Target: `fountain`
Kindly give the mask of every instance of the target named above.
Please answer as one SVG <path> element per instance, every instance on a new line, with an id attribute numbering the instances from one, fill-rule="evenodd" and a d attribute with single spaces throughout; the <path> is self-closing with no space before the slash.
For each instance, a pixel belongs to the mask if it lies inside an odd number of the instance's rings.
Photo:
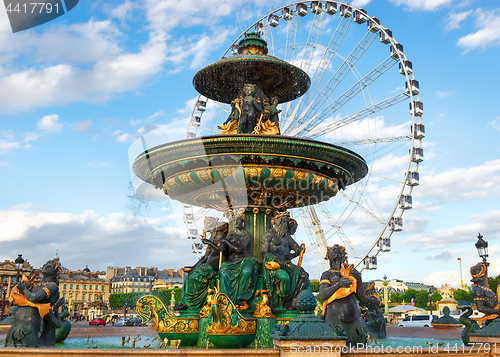
<path id="1" fill-rule="evenodd" d="M 271 334 L 277 324 L 282 326 L 300 314 L 296 305 L 299 293 L 310 290 L 307 272 L 291 263 L 291 258 L 304 255 L 304 248 L 295 243 L 288 232 L 297 228 L 297 223 L 289 218 L 288 209 L 307 206 L 328 200 L 336 195 L 338 190 L 362 179 L 367 173 L 367 164 L 358 154 L 341 147 L 317 141 L 280 135 L 277 105 L 298 98 L 306 92 L 310 84 L 309 76 L 301 69 L 267 54 L 267 43 L 257 34 L 251 33 L 240 41 L 237 55 L 225 58 L 199 71 L 193 81 L 195 88 L 207 98 L 232 105 L 232 113 L 220 127 L 221 134 L 166 143 L 149 149 L 138 156 L 132 167 L 137 177 L 163 191 L 168 196 L 183 203 L 222 211 L 229 220 L 228 231 L 215 233 L 216 226 L 206 225 L 205 232 L 211 232 L 211 240 L 203 240 L 209 246 L 206 256 L 193 267 L 188 267 L 189 274 L 185 278 L 182 304 L 178 308 L 179 317 L 170 313 L 160 300 L 152 296 L 142 297 L 137 303 L 137 310 L 144 322 L 152 318 L 160 338 L 181 339 L 184 346 L 205 346 L 208 340 L 217 348 L 243 348 L 251 344 L 260 347 L 272 347 Z M 333 329 L 329 338 L 336 339 Z M 277 242 L 283 238 L 287 244 Z M 281 251 L 286 244 L 286 251 Z"/>

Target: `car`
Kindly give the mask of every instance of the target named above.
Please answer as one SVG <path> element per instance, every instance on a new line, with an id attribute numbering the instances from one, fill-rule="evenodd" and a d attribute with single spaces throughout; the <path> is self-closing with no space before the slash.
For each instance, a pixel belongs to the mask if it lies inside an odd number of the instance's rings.
<path id="1" fill-rule="evenodd" d="M 411 315 L 413 316 L 408 316 L 398 323 L 398 327 L 432 327 L 432 321 L 433 319 L 437 319 L 437 315 Z"/>
<path id="2" fill-rule="evenodd" d="M 131 326 L 130 320 L 126 318 L 120 318 L 114 322 L 113 323 L 114 326 Z"/>
<path id="3" fill-rule="evenodd" d="M 130 322 L 132 326 L 142 326 L 142 319 L 139 317 L 134 317 L 129 320 L 129 322 Z"/>
<path id="4" fill-rule="evenodd" d="M 89 326 L 96 325 L 94 326 L 98 326 L 100 325 L 105 326 L 106 324 L 106 320 L 102 318 L 96 318 L 90 321 L 89 322 Z"/>

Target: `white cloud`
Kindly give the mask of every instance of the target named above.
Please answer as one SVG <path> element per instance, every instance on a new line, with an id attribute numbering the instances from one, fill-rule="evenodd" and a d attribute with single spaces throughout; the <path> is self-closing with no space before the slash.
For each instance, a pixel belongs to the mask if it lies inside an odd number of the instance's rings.
<path id="1" fill-rule="evenodd" d="M 494 10 L 489 10 L 477 9 L 474 14 L 475 18 L 475 26 L 478 30 L 474 33 L 461 37 L 457 43 L 457 46 L 463 48 L 465 53 L 469 52 L 475 49 L 485 49 L 491 47 L 500 46 L 500 9 Z"/>
<path id="2" fill-rule="evenodd" d="M 79 132 L 90 133 L 90 130 L 93 125 L 93 123 L 92 119 L 86 119 L 88 120 L 80 121 L 74 121 L 72 125 L 72 130 Z"/>
<path id="3" fill-rule="evenodd" d="M 130 265 L 144 265 L 145 261 L 149 265 L 165 267 L 179 268 L 196 260 L 195 254 L 190 254 L 190 242 L 179 239 L 185 232 L 183 225 L 167 227 L 163 219 L 129 216 L 119 212 L 101 216 L 93 211 L 86 211 L 79 214 L 60 212 L 34 211 L 31 205 L 12 208 L 8 211 L 0 209 L 0 241 L 2 245 L 0 259 L 7 259 L 17 255 L 19 247 L 23 247 L 22 256 L 37 267 L 54 255 L 56 249 L 58 249 L 63 265 L 71 269 L 80 269 L 87 264 L 94 269 L 101 269 L 107 265 L 121 266 Z"/>
<path id="4" fill-rule="evenodd" d="M 18 142 L 9 142 L 3 139 L 0 139 L 0 155 L 2 155 L 6 154 L 10 151 L 16 149 L 17 149 L 20 147 L 20 143 Z"/>
<path id="5" fill-rule="evenodd" d="M 353 0 L 351 3 L 352 6 L 355 7 L 361 7 L 365 6 L 371 2 L 371 0 Z"/>
<path id="6" fill-rule="evenodd" d="M 448 170 L 445 172 L 434 175 L 421 175 L 420 179 L 419 196 L 433 199 L 439 202 L 444 202 L 493 197 L 500 196 L 500 159 L 487 162 L 481 165 L 467 168 L 457 168 Z"/>
<path id="7" fill-rule="evenodd" d="M 431 273 L 426 277 L 422 278 L 423 283 L 428 285 L 432 285 L 436 287 L 440 287 L 447 284 L 458 285 L 460 278 L 460 274 L 458 269 L 450 271 L 435 271 Z M 456 282 L 455 284 L 452 282 Z"/>
<path id="8" fill-rule="evenodd" d="M 470 11 L 466 11 L 457 13 L 453 12 L 448 15 L 447 20 L 448 22 L 446 26 L 445 25 L 445 30 L 451 30 L 460 28 L 463 21 L 473 13 L 473 10 L 468 10 Z"/>
<path id="9" fill-rule="evenodd" d="M 500 210 L 492 210 L 474 216 L 472 222 L 438 230 L 428 233 L 417 234 L 405 240 L 405 244 L 417 247 L 419 251 L 435 249 L 439 250 L 445 248 L 452 248 L 461 243 L 469 243 L 479 232 L 490 239 L 494 239 L 499 237 L 500 225 Z"/>
<path id="10" fill-rule="evenodd" d="M 436 91 L 435 93 L 438 98 L 444 98 L 449 96 L 454 92 L 452 91 L 444 92 L 442 91 Z"/>
<path id="11" fill-rule="evenodd" d="M 329 133 L 321 137 L 323 138 L 336 141 L 368 139 L 382 138 L 409 135 L 410 133 L 410 121 L 398 125 L 392 124 L 387 124 L 383 116 L 379 116 L 375 118 L 369 118 L 353 122 Z M 324 122 L 326 126 L 342 118 L 337 117 L 335 119 Z"/>
<path id="12" fill-rule="evenodd" d="M 42 118 L 37 124 L 37 128 L 45 132 L 51 133 L 58 132 L 62 130 L 63 124 L 61 124 L 59 120 L 59 116 L 56 114 L 52 114 L 54 115 L 47 115 Z"/>
<path id="13" fill-rule="evenodd" d="M 114 7 L 111 11 L 111 16 L 117 18 L 121 20 L 123 20 L 127 18 L 131 10 L 132 10 L 138 6 L 136 4 L 126 0 L 124 3 L 118 6 Z"/>
<path id="14" fill-rule="evenodd" d="M 500 117 L 498 117 L 492 121 L 487 123 L 487 127 L 491 127 L 490 126 L 494 129 L 498 131 L 500 131 Z"/>
<path id="15" fill-rule="evenodd" d="M 411 11 L 415 10 L 435 11 L 443 7 L 447 7 L 457 1 L 454 0 L 388 0 L 398 6 L 404 6 Z"/>
<path id="16" fill-rule="evenodd" d="M 28 132 L 24 134 L 24 141 L 26 142 L 33 141 L 37 139 L 42 135 L 38 134 L 32 132 Z"/>

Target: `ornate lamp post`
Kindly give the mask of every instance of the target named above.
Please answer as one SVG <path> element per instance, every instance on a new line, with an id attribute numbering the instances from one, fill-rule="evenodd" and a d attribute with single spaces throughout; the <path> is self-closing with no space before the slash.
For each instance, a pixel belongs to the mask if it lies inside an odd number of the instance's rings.
<path id="1" fill-rule="evenodd" d="M 430 312 L 431 316 L 433 312 L 432 299 L 432 295 L 435 290 L 436 289 L 432 286 L 430 286 L 428 291 L 429 299 Z"/>
<path id="2" fill-rule="evenodd" d="M 22 259 L 22 254 L 18 254 L 18 256 L 15 260 L 15 266 L 17 273 L 16 279 L 16 283 L 19 283 L 21 271 L 23 267 L 24 261 L 23 257 Z"/>
<path id="3" fill-rule="evenodd" d="M 390 302 L 388 294 L 388 284 L 386 275 L 384 275 L 383 289 L 383 301 L 385 305 L 384 310 L 384 314 L 386 314 L 386 316 L 389 312 L 389 302 Z"/>
<path id="4" fill-rule="evenodd" d="M 475 244 L 476 247 L 478 251 L 479 256 L 483 259 L 483 262 L 488 269 L 489 264 L 486 259 L 488 256 L 488 242 L 484 240 L 483 241 L 483 236 L 479 233 L 478 238 L 477 236 L 478 240 Z M 488 281 L 487 277 L 488 271 L 486 268 L 486 273 L 485 286 L 488 287 Z"/>

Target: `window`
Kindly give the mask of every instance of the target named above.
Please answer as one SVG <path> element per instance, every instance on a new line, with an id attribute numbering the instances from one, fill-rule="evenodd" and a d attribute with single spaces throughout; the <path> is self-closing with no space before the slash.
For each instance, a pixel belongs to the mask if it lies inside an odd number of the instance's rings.
<path id="1" fill-rule="evenodd" d="M 79 284 L 76 284 L 76 289 L 79 289 Z"/>
<path id="2" fill-rule="evenodd" d="M 83 285 L 83 289 L 86 290 L 86 285 Z"/>
<path id="3" fill-rule="evenodd" d="M 92 290 L 92 285 L 89 285 L 89 290 Z"/>
<path id="4" fill-rule="evenodd" d="M 64 284 L 63 287 L 65 290 L 67 286 L 67 284 Z"/>
<path id="5" fill-rule="evenodd" d="M 101 290 L 104 290 L 104 286 L 105 285 L 101 286 Z"/>
<path id="6" fill-rule="evenodd" d="M 16 277 L 12 277 L 12 283 L 15 283 L 16 281 Z"/>
<path id="7" fill-rule="evenodd" d="M 66 294 L 63 294 L 63 298 L 65 299 L 66 298 Z"/>
<path id="8" fill-rule="evenodd" d="M 95 290 L 98 290 L 98 285 L 95 285 Z"/>
<path id="9" fill-rule="evenodd" d="M 70 284 L 70 289 L 73 289 L 73 284 Z"/>
<path id="10" fill-rule="evenodd" d="M 2 278 L 2 282 L 6 282 L 6 278 L 4 275 Z"/>

